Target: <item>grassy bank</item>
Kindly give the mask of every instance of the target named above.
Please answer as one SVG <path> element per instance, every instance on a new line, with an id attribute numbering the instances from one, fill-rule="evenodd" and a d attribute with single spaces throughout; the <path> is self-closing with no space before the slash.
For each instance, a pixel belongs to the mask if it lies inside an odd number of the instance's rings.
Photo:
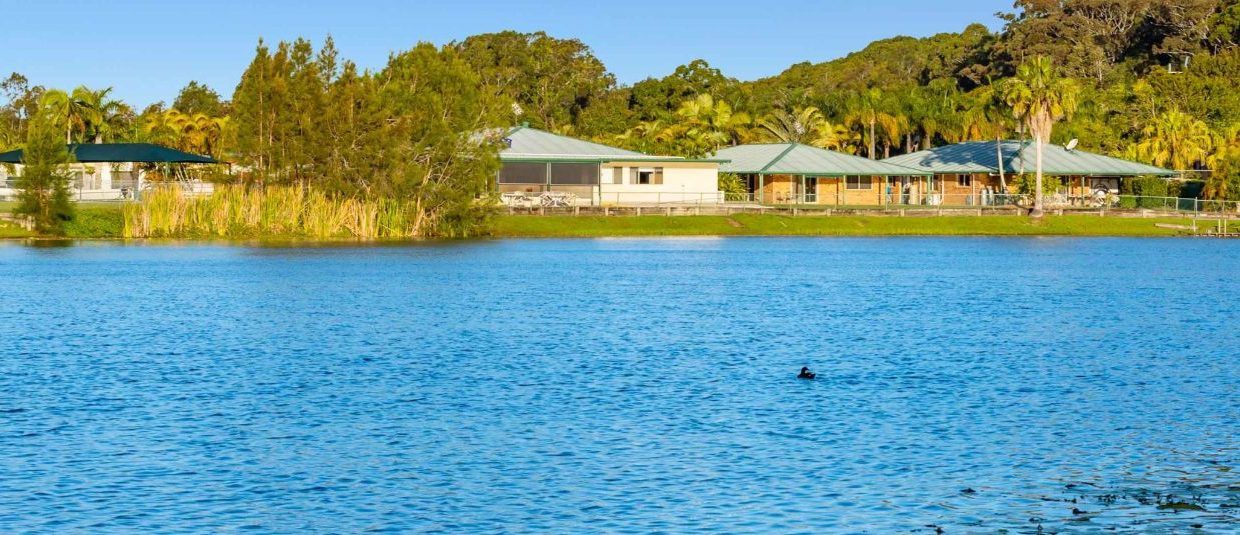
<path id="1" fill-rule="evenodd" d="M 33 236 L 33 233 L 27 231 L 15 225 L 5 222 L 0 222 L 0 239 L 24 238 Z"/>
<path id="2" fill-rule="evenodd" d="M 1191 218 L 1155 218 L 1147 219 L 1075 215 L 1047 217 L 1038 222 L 1022 216 L 879 217 L 871 216 L 792 217 L 780 215 L 737 214 L 732 216 L 642 216 L 638 217 L 558 216 L 500 216 L 495 219 L 491 235 L 495 237 L 530 238 L 582 237 L 701 236 L 1053 236 L 1182 236 L 1184 231 L 1155 227 L 1157 223 L 1191 225 Z M 120 203 L 78 204 L 76 219 L 66 225 L 67 236 L 73 238 L 123 238 L 125 221 Z M 15 225 L 0 222 L 0 238 L 24 238 L 33 235 Z M 302 228 L 285 235 L 269 232 L 262 235 L 271 238 L 308 239 Z M 219 238 L 203 232 L 196 237 Z"/>
<path id="3" fill-rule="evenodd" d="M 123 222 L 120 203 L 82 203 L 75 206 L 75 218 L 65 224 L 65 236 L 71 238 L 117 238 L 122 236 Z M 15 224 L 0 220 L 0 239 L 7 238 L 22 238 L 39 237 L 36 233 L 26 230 Z M 12 209 L 16 203 L 10 202 L 0 202 L 0 213 L 11 213 Z"/>
<path id="4" fill-rule="evenodd" d="M 560 217 L 503 216 L 496 219 L 493 235 L 499 237 L 724 236 L 1046 236 L 1180 236 L 1184 231 L 1155 227 L 1156 223 L 1190 225 L 1192 220 L 1178 218 L 1144 219 L 1071 215 L 1067 216 L 1049 216 L 1039 221 L 1021 216 L 880 217 L 866 216 L 792 217 L 777 215 L 739 214 L 728 217 L 722 216 Z"/>

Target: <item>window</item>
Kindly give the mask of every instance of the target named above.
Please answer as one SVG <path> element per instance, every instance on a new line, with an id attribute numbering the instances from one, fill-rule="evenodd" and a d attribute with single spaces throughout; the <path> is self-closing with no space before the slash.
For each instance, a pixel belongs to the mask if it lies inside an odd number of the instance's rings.
<path id="1" fill-rule="evenodd" d="M 546 183 L 547 177 L 547 168 L 546 164 L 540 163 L 504 163 L 501 170 L 499 178 L 499 183 L 504 184 L 542 184 Z"/>
<path id="2" fill-rule="evenodd" d="M 610 184 L 615 184 L 619 185 L 624 183 L 624 168 L 620 167 L 616 167 L 612 169 L 611 180 Z"/>
<path id="3" fill-rule="evenodd" d="M 549 165 L 550 175 L 550 184 L 555 185 L 593 185 L 599 182 L 600 169 L 598 164 L 560 163 L 553 163 Z"/>
<path id="4" fill-rule="evenodd" d="M 663 184 L 663 168 L 633 168 L 631 172 L 632 183 L 643 185 L 659 185 Z"/>
<path id="5" fill-rule="evenodd" d="M 846 179 L 846 190 L 868 190 L 872 189 L 873 183 L 873 177 L 865 176 L 848 176 Z"/>
<path id="6" fill-rule="evenodd" d="M 960 187 L 972 187 L 973 179 L 972 175 L 957 175 L 957 185 Z"/>

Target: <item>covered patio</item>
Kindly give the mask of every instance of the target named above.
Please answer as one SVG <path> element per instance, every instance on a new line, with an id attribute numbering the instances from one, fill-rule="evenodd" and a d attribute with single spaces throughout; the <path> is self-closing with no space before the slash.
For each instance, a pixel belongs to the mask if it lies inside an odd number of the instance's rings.
<path id="1" fill-rule="evenodd" d="M 714 157 L 728 162 L 721 164 L 720 171 L 738 175 L 745 184 L 749 201 L 765 204 L 844 206 L 880 206 L 925 203 L 934 190 L 933 175 L 928 172 L 797 143 L 739 145 L 721 150 Z"/>
<path id="2" fill-rule="evenodd" d="M 1001 141 L 974 141 L 939 147 L 886 159 L 885 162 L 932 173 L 943 186 L 944 203 L 953 205 L 978 204 L 1010 204 L 1020 200 L 1014 184 L 1020 175 L 1031 175 L 1035 172 L 1036 148 L 1032 141 Z M 1111 203 L 1120 193 L 1123 180 L 1138 177 L 1174 178 L 1180 174 L 1174 171 L 1058 145 L 1046 143 L 1043 147 L 1043 175 L 1060 179 L 1064 183 L 1059 191 L 1046 197 L 1047 206 L 1071 206 L 1094 207 Z"/>
<path id="3" fill-rule="evenodd" d="M 74 144 L 67 146 L 75 161 L 68 165 L 68 171 L 72 178 L 71 189 L 76 200 L 103 201 L 136 199 L 147 185 L 147 172 L 153 166 L 167 166 L 165 173 L 192 192 L 199 193 L 210 193 L 212 185 L 192 178 L 185 173 L 185 164 L 217 164 L 221 163 L 213 158 L 189 153 L 153 144 L 141 143 L 116 143 L 112 144 Z M 0 153 L 0 164 L 0 199 L 16 195 L 16 182 L 21 173 L 24 161 L 23 151 L 21 149 Z"/>
<path id="4" fill-rule="evenodd" d="M 645 154 L 555 134 L 525 126 L 503 132 L 505 147 L 500 152 L 502 167 L 496 178 L 495 188 L 504 204 L 513 207 L 552 207 L 611 206 L 719 203 L 722 199 L 718 189 L 718 161 Z"/>

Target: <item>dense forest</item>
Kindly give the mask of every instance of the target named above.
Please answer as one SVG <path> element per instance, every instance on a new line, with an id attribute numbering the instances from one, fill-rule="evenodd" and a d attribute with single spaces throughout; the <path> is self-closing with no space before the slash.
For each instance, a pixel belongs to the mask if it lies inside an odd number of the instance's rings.
<path id="1" fill-rule="evenodd" d="M 474 36 L 441 46 L 424 43 L 391 55 L 385 67 L 368 72 L 339 57 L 330 38 L 317 47 L 306 40 L 258 44 L 254 58 L 229 96 L 193 81 L 169 104 L 157 103 L 139 109 L 111 97 L 109 88 L 62 90 L 40 87 L 15 72 L 0 84 L 6 102 L 0 110 L 0 148 L 26 145 L 39 120 L 51 124 L 72 142 L 150 141 L 235 162 L 236 175 L 226 179 L 262 184 L 309 184 L 336 195 L 428 199 L 446 214 L 457 213 L 485 187 L 486 176 L 494 172 L 496 146 L 477 133 L 518 123 L 651 153 L 702 156 L 728 145 L 760 141 L 797 141 L 877 159 L 961 140 L 1044 135 L 1053 143 L 1078 138 L 1083 148 L 1182 170 L 1207 181 L 1204 194 L 1215 199 L 1240 197 L 1240 0 L 1018 0 L 998 33 L 978 24 L 926 38 L 895 37 L 873 43 L 860 51 L 826 63 L 793 65 L 775 77 L 741 82 L 701 60 L 691 61 L 668 75 L 622 86 L 584 42 L 537 33 L 504 32 Z M 1042 134 L 1021 114 L 1008 81 L 1020 77 L 1022 67 L 1041 61 L 1047 75 L 1070 81 L 1069 97 Z"/>

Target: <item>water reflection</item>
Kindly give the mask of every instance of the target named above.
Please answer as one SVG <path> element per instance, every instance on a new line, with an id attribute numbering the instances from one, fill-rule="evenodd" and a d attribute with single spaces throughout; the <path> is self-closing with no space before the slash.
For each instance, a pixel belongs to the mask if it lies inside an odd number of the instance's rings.
<path id="1" fill-rule="evenodd" d="M 919 532 L 1233 531 L 1240 520 L 1238 461 L 1240 311 L 1212 295 L 1235 295 L 1240 246 L 1191 240 L 846 239 L 480 241 L 374 247 L 270 247 L 203 244 L 102 244 L 58 249 L 0 246 L 0 484 L 0 531 L 231 531 L 682 532 Z M 794 378 L 805 364 L 820 374 L 814 382 Z"/>

